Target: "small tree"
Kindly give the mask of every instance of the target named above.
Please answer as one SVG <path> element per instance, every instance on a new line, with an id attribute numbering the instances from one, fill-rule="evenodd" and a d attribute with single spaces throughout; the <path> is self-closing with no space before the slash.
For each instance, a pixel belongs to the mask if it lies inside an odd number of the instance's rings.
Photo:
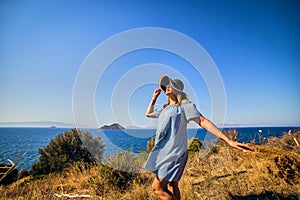
<path id="1" fill-rule="evenodd" d="M 203 142 L 197 138 L 192 137 L 192 138 L 188 140 L 188 152 L 191 154 L 198 152 L 199 152 L 203 144 Z"/>
<path id="2" fill-rule="evenodd" d="M 147 142 L 146 153 L 148 153 L 149 154 L 152 150 L 155 144 L 155 137 L 153 136 L 150 141 Z"/>
<path id="3" fill-rule="evenodd" d="M 69 166 L 77 162 L 82 162 L 90 164 L 97 164 L 97 161 L 101 162 L 103 155 L 103 150 L 104 146 L 99 136 L 93 137 L 91 133 L 87 131 L 82 131 L 74 129 L 58 135 L 54 138 L 56 139 L 51 139 L 50 143 L 43 149 L 39 149 L 40 158 L 38 162 L 33 164 L 30 173 L 33 176 L 39 175 L 48 174 L 52 172 L 61 172 L 64 168 Z M 90 148 L 93 155 L 89 151 Z M 89 149 L 85 148 L 89 146 Z"/>

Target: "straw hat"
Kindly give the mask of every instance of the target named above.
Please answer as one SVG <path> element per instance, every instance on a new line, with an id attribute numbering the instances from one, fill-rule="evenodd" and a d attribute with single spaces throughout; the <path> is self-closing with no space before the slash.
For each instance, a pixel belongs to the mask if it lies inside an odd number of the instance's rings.
<path id="1" fill-rule="evenodd" d="M 165 93 L 166 91 L 166 86 L 170 84 L 171 84 L 171 86 L 177 91 L 175 92 L 181 93 L 183 92 L 184 86 L 183 82 L 181 80 L 177 79 L 172 80 L 171 78 L 170 78 L 165 74 L 161 76 L 158 82 L 158 85 L 161 90 Z"/>

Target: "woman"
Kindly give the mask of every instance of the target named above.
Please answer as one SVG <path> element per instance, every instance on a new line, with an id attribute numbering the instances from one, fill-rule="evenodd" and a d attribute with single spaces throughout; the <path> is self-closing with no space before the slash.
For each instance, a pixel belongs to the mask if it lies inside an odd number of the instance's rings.
<path id="1" fill-rule="evenodd" d="M 171 80 L 167 75 L 162 75 L 159 80 L 159 88 L 155 90 L 151 101 L 146 112 L 146 116 L 152 118 L 158 118 L 158 127 L 156 133 L 155 144 L 149 156 L 145 165 L 145 168 L 156 174 L 152 187 L 156 195 L 163 200 L 180 200 L 180 192 L 178 184 L 183 172 L 188 158 L 187 143 L 187 136 L 186 131 L 188 122 L 194 121 L 203 128 L 224 141 L 234 148 L 244 151 L 253 150 L 252 148 L 247 145 L 231 140 L 224 134 L 211 122 L 207 119 L 197 110 L 196 106 L 187 99 L 186 95 L 183 91 L 184 85 L 182 81 L 178 79 Z M 162 90 L 167 95 L 167 103 L 160 109 L 154 111 L 154 105 Z"/>

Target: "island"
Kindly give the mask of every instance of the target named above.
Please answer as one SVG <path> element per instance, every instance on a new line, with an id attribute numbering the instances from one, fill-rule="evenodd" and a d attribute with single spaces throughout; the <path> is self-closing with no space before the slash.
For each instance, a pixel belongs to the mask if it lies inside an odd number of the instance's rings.
<path id="1" fill-rule="evenodd" d="M 121 125 L 117 123 L 114 123 L 110 125 L 105 125 L 99 128 L 100 129 L 120 129 L 124 130 L 125 128 L 121 126 Z"/>

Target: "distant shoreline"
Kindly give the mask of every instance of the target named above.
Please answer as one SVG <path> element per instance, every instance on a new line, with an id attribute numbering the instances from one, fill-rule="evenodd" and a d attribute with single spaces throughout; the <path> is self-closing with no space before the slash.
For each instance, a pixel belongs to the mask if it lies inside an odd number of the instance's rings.
<path id="1" fill-rule="evenodd" d="M 46 128 L 54 126 L 57 128 L 69 128 L 88 129 L 95 129 L 100 127 L 96 126 L 93 127 L 89 126 L 76 126 L 75 124 L 62 122 L 58 121 L 24 121 L 22 122 L 0 122 L 0 128 L 4 127 L 15 128 Z M 250 124 L 244 123 L 246 124 L 240 123 L 233 123 L 215 124 L 220 128 L 231 128 L 252 127 L 300 127 L 300 123 L 282 124 L 267 124 L 256 122 L 258 123 L 248 123 Z M 99 128 L 101 129 L 103 127 L 109 127 L 113 125 L 118 125 L 123 128 L 128 130 L 135 129 L 156 129 L 156 127 L 151 127 L 143 128 L 133 125 L 122 126 L 121 123 L 116 122 L 112 122 L 110 125 L 104 124 Z M 197 127 L 193 123 L 192 127 L 187 127 L 190 129 L 195 129 L 200 128 L 202 127 Z"/>
<path id="2" fill-rule="evenodd" d="M 58 135 L 63 133 L 63 132 L 71 130 L 71 128 L 61 128 L 39 127 L 0 127 L 0 147 L 1 145 L 0 153 L 3 159 L 1 160 L 14 159 L 26 152 L 27 150 L 31 151 L 30 156 L 28 153 L 24 158 L 19 159 L 18 168 L 30 169 L 33 163 L 37 161 L 39 156 L 38 149 L 43 148 L 54 138 Z M 81 130 L 90 132 L 95 136 L 100 136 L 106 146 L 104 153 L 106 158 L 111 155 L 115 155 L 120 148 L 124 150 L 132 149 L 136 153 L 143 151 L 146 146 L 148 141 L 155 135 L 156 129 L 140 129 L 112 130 L 114 129 L 106 130 L 102 130 L 95 128 L 91 129 L 81 129 Z M 289 132 L 289 130 L 295 131 L 300 130 L 300 126 L 292 126 L 276 127 L 231 127 L 222 129 L 224 132 L 235 129 L 237 132 L 239 141 L 243 142 L 260 143 L 271 137 L 281 137 L 283 133 Z M 196 129 L 192 128 L 187 130 L 187 139 L 194 137 L 207 142 L 214 138 L 203 129 L 201 128 Z M 20 155 L 20 148 L 21 147 L 22 152 Z"/>
<path id="3" fill-rule="evenodd" d="M 300 128 L 300 125 L 235 125 L 237 126 L 232 125 L 233 126 L 229 125 L 225 126 L 216 126 L 221 129 L 228 128 L 256 128 L 281 127 L 287 127 L 296 128 Z M 69 127 L 53 126 L 1 126 L 0 124 L 0 128 L 54 128 L 54 127 L 58 129 L 72 129 L 77 127 Z M 156 129 L 156 127 L 144 128 L 138 128 L 140 127 L 133 128 L 115 129 L 104 129 L 93 127 L 78 127 L 76 128 L 79 129 L 90 129 L 109 130 L 147 130 Z M 202 129 L 200 126 L 198 127 L 189 127 L 186 129 Z"/>

